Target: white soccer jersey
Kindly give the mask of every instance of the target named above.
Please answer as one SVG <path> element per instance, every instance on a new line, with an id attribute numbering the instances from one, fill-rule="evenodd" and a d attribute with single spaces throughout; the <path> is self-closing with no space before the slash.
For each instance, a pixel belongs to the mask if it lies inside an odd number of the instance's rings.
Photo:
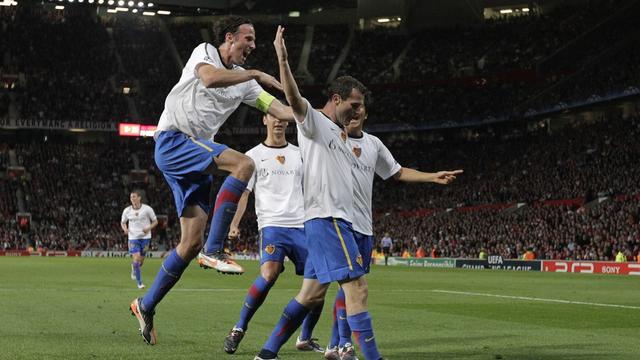
<path id="1" fill-rule="evenodd" d="M 245 154 L 252 158 L 255 164 L 255 171 L 248 184 L 247 190 L 253 191 L 255 199 L 255 207 L 259 229 L 268 226 L 303 228 L 304 219 L 304 205 L 302 185 L 303 177 L 303 166 L 301 154 L 299 148 L 292 144 L 288 144 L 282 147 L 271 147 L 261 143 L 250 150 Z"/>
<path id="2" fill-rule="evenodd" d="M 139 209 L 134 209 L 131 205 L 124 209 L 121 219 L 121 223 L 128 223 L 128 230 L 129 228 L 128 236 L 129 240 L 146 239 L 151 239 L 151 231 L 146 234 L 144 233 L 143 229 L 150 226 L 153 221 L 156 221 L 156 216 L 152 208 L 144 203 Z"/>
<path id="3" fill-rule="evenodd" d="M 205 87 L 198 77 L 198 67 L 203 64 L 208 64 L 218 68 L 225 68 L 217 48 L 207 43 L 202 43 L 194 49 L 182 72 L 181 78 L 172 89 L 166 99 L 164 110 L 161 115 L 157 131 L 171 130 L 178 131 L 193 137 L 212 140 L 219 129 L 231 114 L 237 109 L 241 102 L 266 112 L 273 97 L 264 91 L 257 81 L 252 80 L 226 87 L 212 88 Z M 233 65 L 231 70 L 244 71 L 242 67 Z"/>
<path id="4" fill-rule="evenodd" d="M 351 173 L 351 168 L 354 158 L 346 142 L 346 134 L 343 129 L 322 113 L 313 109 L 306 99 L 307 103 L 307 113 L 304 119 L 296 119 L 298 131 L 298 142 L 301 150 L 304 167 L 304 180 L 303 184 L 304 194 L 305 221 L 310 219 L 331 217 L 338 218 L 351 222 L 353 218 L 353 177 Z"/>
<path id="5" fill-rule="evenodd" d="M 363 136 L 359 138 L 349 137 L 348 143 L 355 158 L 353 165 L 352 171 L 354 179 L 354 205 L 353 226 L 354 230 L 365 235 L 373 235 L 372 216 L 372 194 L 374 174 L 378 174 L 381 178 L 385 180 L 397 173 L 401 168 L 388 149 L 376 136 L 363 132 Z"/>

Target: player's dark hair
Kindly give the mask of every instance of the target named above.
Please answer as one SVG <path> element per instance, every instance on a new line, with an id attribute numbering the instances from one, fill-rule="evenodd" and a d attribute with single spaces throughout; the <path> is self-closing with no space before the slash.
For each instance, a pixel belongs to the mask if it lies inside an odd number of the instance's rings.
<path id="1" fill-rule="evenodd" d="M 347 99 L 350 95 L 353 89 L 360 91 L 365 97 L 365 102 L 370 90 L 359 81 L 353 77 L 349 76 L 341 76 L 332 81 L 328 86 L 326 90 L 327 99 L 330 100 L 334 94 L 338 95 L 343 99 Z"/>
<path id="2" fill-rule="evenodd" d="M 240 26 L 244 24 L 254 25 L 250 19 L 244 17 L 238 16 L 229 15 L 221 18 L 213 24 L 213 28 L 215 43 L 216 47 L 224 43 L 226 34 L 229 33 L 235 34 Z"/>
<path id="3" fill-rule="evenodd" d="M 134 193 L 138 195 L 140 197 L 142 197 L 142 191 L 139 189 L 134 189 L 130 192 L 133 194 Z"/>

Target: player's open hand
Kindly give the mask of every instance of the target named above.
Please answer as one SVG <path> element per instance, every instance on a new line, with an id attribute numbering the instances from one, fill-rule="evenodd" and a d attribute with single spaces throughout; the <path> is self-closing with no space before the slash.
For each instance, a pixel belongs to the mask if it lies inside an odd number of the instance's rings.
<path id="1" fill-rule="evenodd" d="M 279 62 L 280 61 L 286 61 L 288 60 L 288 56 L 284 40 L 284 32 L 285 28 L 280 25 L 279 24 L 276 34 L 274 42 L 274 45 Z"/>
<path id="2" fill-rule="evenodd" d="M 258 76 L 256 80 L 263 85 L 267 87 L 274 88 L 280 91 L 284 91 L 281 83 L 274 77 L 270 75 L 263 72 L 258 71 Z"/>
<path id="3" fill-rule="evenodd" d="M 435 173 L 435 176 L 433 182 L 440 184 L 446 185 L 449 184 L 455 180 L 457 175 L 462 174 L 464 170 L 456 170 L 452 171 L 442 171 Z"/>

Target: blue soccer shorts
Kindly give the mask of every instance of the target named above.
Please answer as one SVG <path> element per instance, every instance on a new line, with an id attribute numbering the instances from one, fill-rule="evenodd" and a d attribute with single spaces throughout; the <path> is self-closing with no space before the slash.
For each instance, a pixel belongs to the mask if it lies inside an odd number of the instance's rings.
<path id="1" fill-rule="evenodd" d="M 370 272 L 371 262 L 371 256 L 373 248 L 375 241 L 373 235 L 365 235 L 354 230 L 354 237 L 363 261 L 363 268 L 367 274 Z"/>
<path id="2" fill-rule="evenodd" d="M 306 240 L 304 228 L 293 228 L 268 226 L 261 229 L 260 234 L 260 266 L 268 261 L 272 261 L 280 263 L 284 265 L 284 259 L 286 255 L 295 267 L 295 271 L 297 275 L 304 275 L 305 271 L 305 264 L 307 260 L 307 255 Z"/>
<path id="3" fill-rule="evenodd" d="M 304 225 L 307 241 L 308 258 L 313 267 L 314 274 L 320 283 L 324 284 L 336 281 L 341 281 L 358 278 L 365 274 L 363 263 L 364 260 L 360 253 L 353 234 L 353 230 L 351 224 L 345 220 L 333 218 L 317 218 L 306 221 Z"/>
<path id="4" fill-rule="evenodd" d="M 213 177 L 206 171 L 215 158 L 228 148 L 226 145 L 216 143 L 209 140 L 197 139 L 176 131 L 162 131 L 157 135 L 155 147 L 155 160 L 158 168 L 163 174 L 173 194 L 178 216 L 181 217 L 186 206 L 193 205 L 199 205 L 208 215 L 211 211 L 211 188 Z"/>
<path id="5" fill-rule="evenodd" d="M 151 239 L 150 238 L 148 239 L 129 239 L 128 242 L 129 253 L 132 254 L 136 253 L 140 253 L 141 256 L 145 256 L 146 252 L 147 249 L 150 243 Z"/>

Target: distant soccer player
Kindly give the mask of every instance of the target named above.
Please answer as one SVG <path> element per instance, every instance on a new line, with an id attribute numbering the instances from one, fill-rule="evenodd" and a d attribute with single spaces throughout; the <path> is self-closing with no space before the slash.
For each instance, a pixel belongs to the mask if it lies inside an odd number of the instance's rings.
<path id="1" fill-rule="evenodd" d="M 382 248 L 385 261 L 385 266 L 389 265 L 388 264 L 388 259 L 390 255 L 393 244 L 393 242 L 390 236 L 389 237 L 389 233 L 385 233 L 385 234 L 381 241 L 381 246 Z"/>
<path id="2" fill-rule="evenodd" d="M 362 131 L 367 115 L 367 102 L 358 111 L 347 127 L 348 135 L 348 144 L 355 157 L 352 168 L 354 192 L 354 207 L 353 222 L 354 236 L 363 260 L 365 272 L 369 273 L 374 240 L 373 233 L 372 202 L 373 182 L 376 174 L 384 180 L 391 178 L 404 182 L 431 182 L 445 185 L 451 183 L 462 170 L 427 173 L 408 168 L 402 167 L 398 164 L 386 146 L 375 136 Z M 339 288 L 334 305 L 335 316 L 331 342 L 325 352 L 325 358 L 332 360 L 351 360 L 356 359 L 355 352 L 351 342 L 351 332 L 347 318 L 345 306 L 345 295 L 343 289 Z M 391 246 L 391 238 L 386 233 L 381 242 L 387 259 Z"/>
<path id="3" fill-rule="evenodd" d="M 195 48 L 185 66 L 180 79 L 167 96 L 155 136 L 155 161 L 172 190 L 181 226 L 181 239 L 175 250 L 171 251 L 163 263 L 151 287 L 144 297 L 134 299 L 129 307 L 138 320 L 142 336 L 146 342 L 153 345 L 157 340 L 153 320 L 156 306 L 175 284 L 192 259 L 196 257 L 202 248 L 204 232 L 211 207 L 209 200 L 213 174 L 219 169 L 230 173 L 220 188 L 215 202 L 209 235 L 199 260 L 202 266 L 214 268 L 225 273 L 242 273 L 243 269 L 227 257 L 223 249 L 223 244 L 228 234 L 230 223 L 236 211 L 238 200 L 244 191 L 254 169 L 253 161 L 247 156 L 213 140 L 218 130 L 242 102 L 281 119 L 292 119 L 291 110 L 265 91 L 258 83 L 278 89 L 282 88 L 280 83 L 272 76 L 256 70 L 244 70 L 241 66 L 255 47 L 255 30 L 249 19 L 238 17 L 229 17 L 218 22 L 217 36 L 218 48 L 204 42 Z"/>
<path id="4" fill-rule="evenodd" d="M 131 276 L 132 280 L 136 280 L 138 289 L 143 289 L 145 286 L 142 281 L 141 274 L 141 268 L 144 262 L 145 254 L 151 240 L 151 232 L 158 224 L 157 218 L 153 210 L 150 206 L 141 203 L 142 198 L 139 190 L 135 190 L 130 193 L 130 199 L 131 205 L 124 209 L 121 218 L 121 226 L 125 234 L 128 235 L 128 244 L 129 252 L 132 256 L 132 271 Z"/>
<path id="5" fill-rule="evenodd" d="M 368 90 L 357 80 L 348 76 L 339 77 L 330 84 L 327 90 L 328 100 L 321 111 L 315 110 L 300 94 L 288 64 L 287 53 L 283 38 L 284 28 L 279 26 L 274 43 L 277 53 L 281 79 L 287 99 L 292 108 L 298 129 L 298 140 L 302 154 L 304 170 L 304 183 L 305 231 L 310 262 L 316 279 L 305 276 L 300 292 L 285 308 L 280 320 L 255 360 L 277 359 L 277 354 L 282 346 L 300 325 L 308 312 L 323 300 L 330 282 L 340 282 L 346 293 L 347 318 L 358 339 L 366 360 L 380 360 L 366 303 L 367 295 L 367 284 L 364 278 L 363 262 L 353 235 L 351 224 L 353 212 L 353 178 L 351 172 L 353 157 L 347 143 L 345 127 L 363 104 Z"/>
<path id="6" fill-rule="evenodd" d="M 240 200 L 236 214 L 232 222 L 229 237 L 236 238 L 240 233 L 238 226 L 246 208 L 249 195 L 252 191 L 255 197 L 255 207 L 260 235 L 260 274 L 250 288 L 242 307 L 239 319 L 224 341 L 224 351 L 231 354 L 236 351 L 245 334 L 251 319 L 261 305 L 280 274 L 284 269 L 284 257 L 288 257 L 294 265 L 296 274 L 303 275 L 307 258 L 307 248 L 304 227 L 304 208 L 302 184 L 303 178 L 303 164 L 299 148 L 287 142 L 285 133 L 288 123 L 266 114 L 262 119 L 267 128 L 267 139 L 246 153 L 255 162 L 255 171 L 247 187 Z M 320 304 L 308 314 L 302 328 L 302 332 L 296 343 L 298 350 L 323 352 L 325 350 L 310 336 L 320 316 L 323 304 Z"/>

